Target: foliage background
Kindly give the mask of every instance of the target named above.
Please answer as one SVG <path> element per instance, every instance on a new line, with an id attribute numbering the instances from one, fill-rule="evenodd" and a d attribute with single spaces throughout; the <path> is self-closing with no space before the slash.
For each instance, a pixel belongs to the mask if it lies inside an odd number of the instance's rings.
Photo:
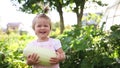
<path id="1" fill-rule="evenodd" d="M 60 22 L 53 26 L 56 26 L 52 28 L 51 38 L 52 37 L 60 39 L 63 46 L 63 50 L 65 51 L 66 55 L 66 60 L 60 63 L 60 67 L 63 68 L 120 68 L 120 29 L 120 25 L 113 25 L 110 32 L 107 32 L 103 31 L 103 26 L 102 28 L 98 28 L 97 24 L 100 22 L 101 18 L 101 16 L 98 16 L 94 14 L 90 14 L 86 17 L 83 17 L 82 19 L 83 11 L 83 10 L 87 1 L 94 2 L 99 5 L 102 6 L 104 6 L 105 5 L 101 3 L 101 0 L 48 0 L 50 3 L 52 8 L 58 11 L 60 18 Z M 15 32 L 8 31 L 8 33 L 3 33 L 0 29 L 0 68 L 30 68 L 30 66 L 26 65 L 26 61 L 22 54 L 23 50 L 27 43 L 35 39 L 35 37 L 34 36 L 30 36 L 25 33 L 21 34 L 17 34 L 15 30 Z M 17 3 L 16 5 L 19 4 L 19 3 L 23 5 L 20 7 L 24 12 L 28 11 L 28 13 L 37 13 L 42 12 L 42 8 L 41 6 L 37 4 L 41 1 L 43 2 L 44 0 L 11 0 L 13 1 L 17 1 Z M 63 33 L 64 27 L 63 11 L 61 10 L 64 8 L 69 8 L 71 12 L 72 12 L 76 13 L 77 21 L 77 27 L 76 25 L 72 27 L 65 27 L 69 29 L 66 29 Z M 84 20 L 84 19 L 88 21 L 93 20 L 96 22 L 92 25 L 83 26 L 82 24 Z M 58 29 L 58 25 L 60 25 L 59 27 Z M 78 26 L 82 26 L 82 28 L 80 27 Z M 77 6 L 72 6 L 75 5 Z"/>
<path id="2" fill-rule="evenodd" d="M 67 29 L 63 34 L 59 35 L 51 36 L 57 38 L 61 40 L 63 47 L 64 52 L 65 50 L 66 56 L 66 60 L 60 63 L 61 68 L 119 68 L 120 66 L 120 30 L 120 25 L 115 25 L 111 27 L 111 32 L 108 32 L 108 33 L 98 28 L 97 29 L 93 26 L 86 26 L 82 28 L 80 28 L 77 26 L 73 26 L 72 29 Z M 35 37 L 34 36 L 30 36 L 25 34 L 21 35 L 13 33 L 8 34 L 1 32 L 0 33 L 0 57 L 4 59 L 0 59 L 0 68 L 30 68 L 30 66 L 26 65 L 26 61 L 24 57 L 23 56 L 22 52 L 27 43 L 35 39 Z"/>

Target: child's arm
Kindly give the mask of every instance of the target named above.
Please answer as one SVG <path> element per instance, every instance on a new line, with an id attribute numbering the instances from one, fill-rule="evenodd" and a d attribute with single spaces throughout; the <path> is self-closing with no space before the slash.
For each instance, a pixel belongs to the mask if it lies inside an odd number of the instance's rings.
<path id="1" fill-rule="evenodd" d="M 64 60 L 65 60 L 65 52 L 61 49 L 63 48 L 59 48 L 57 51 L 57 53 L 61 54 L 60 55 L 60 59 L 59 57 L 60 62 Z"/>
<path id="2" fill-rule="evenodd" d="M 65 60 L 65 54 L 63 50 L 61 49 L 63 48 L 60 48 L 56 51 L 57 57 L 52 57 L 50 60 L 51 65 L 52 64 L 56 64 L 64 60 Z"/>
<path id="3" fill-rule="evenodd" d="M 29 55 L 27 58 L 27 64 L 30 65 L 35 65 L 39 63 L 38 59 L 40 58 L 36 55 L 38 54 L 31 54 L 33 55 Z"/>

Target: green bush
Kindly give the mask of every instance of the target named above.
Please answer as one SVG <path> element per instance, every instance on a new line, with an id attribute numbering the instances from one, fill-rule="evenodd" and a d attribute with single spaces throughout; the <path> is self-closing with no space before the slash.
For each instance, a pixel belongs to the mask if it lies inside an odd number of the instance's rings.
<path id="1" fill-rule="evenodd" d="M 66 59 L 65 61 L 60 63 L 60 67 L 63 68 L 120 68 L 120 32 L 120 25 L 115 25 L 111 27 L 111 31 L 110 33 L 106 33 L 100 29 L 97 29 L 93 26 L 88 26 L 81 28 L 77 26 L 74 26 L 73 29 L 65 31 L 64 33 L 58 36 L 57 37 L 58 38 L 61 40 L 63 47 L 63 49 L 66 53 Z M 25 35 L 26 34 L 20 35 L 12 33 L 8 35 L 0 32 L 0 68 L 31 68 L 30 66 L 26 65 L 26 61 L 24 57 L 23 56 L 23 49 L 26 45 L 29 42 L 35 38 L 36 37 Z M 54 36 L 52 37 L 56 37 L 56 36 L 57 35 L 53 34 Z"/>
<path id="2" fill-rule="evenodd" d="M 115 32 L 119 32 L 120 32 L 120 31 L 113 32 L 115 31 L 113 31 L 109 34 L 102 31 L 100 30 L 102 29 L 97 29 L 93 26 L 88 26 L 81 28 L 77 26 L 74 26 L 74 29 L 73 29 L 69 31 L 64 32 L 63 34 L 58 37 L 61 41 L 63 46 L 63 48 L 65 51 L 67 56 L 65 61 L 61 63 L 61 68 L 119 68 L 120 66 L 118 62 L 116 60 L 115 56 L 118 57 L 119 57 L 120 53 L 119 54 L 120 46 L 116 46 L 119 45 L 119 40 L 120 34 Z M 113 38 L 110 37 L 114 35 L 112 34 L 118 34 L 113 36 L 118 36 Z"/>
<path id="3" fill-rule="evenodd" d="M 0 37 L 0 51 L 4 54 L 5 58 L 0 64 L 1 67 L 0 68 L 26 68 L 30 67 L 26 65 L 26 61 L 24 59 L 26 58 L 24 58 L 22 53 L 23 49 L 27 43 L 33 39 L 34 39 L 34 37 L 25 35 L 12 34 L 6 35 L 8 34 L 1 34 Z"/>

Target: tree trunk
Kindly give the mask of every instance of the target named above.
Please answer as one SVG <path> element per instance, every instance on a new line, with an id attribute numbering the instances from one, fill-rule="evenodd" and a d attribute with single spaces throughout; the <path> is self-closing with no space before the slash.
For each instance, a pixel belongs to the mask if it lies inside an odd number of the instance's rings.
<path id="1" fill-rule="evenodd" d="M 79 26 L 82 26 L 82 19 L 84 10 L 85 2 L 87 1 L 83 0 L 81 5 L 80 8 L 81 6 L 79 14 L 80 13 L 78 16 L 79 16 L 79 24 L 80 22 Z"/>
<path id="2" fill-rule="evenodd" d="M 60 33 L 62 34 L 64 30 L 65 26 L 64 28 L 64 20 L 63 15 L 62 6 L 59 2 L 59 6 L 57 8 L 58 13 L 59 11 L 60 21 Z"/>
<path id="3" fill-rule="evenodd" d="M 60 33 L 62 34 L 64 30 L 64 21 L 63 16 L 63 12 L 61 13 L 59 13 L 60 19 Z"/>
<path id="4" fill-rule="evenodd" d="M 76 1 L 76 5 L 75 12 L 77 16 L 77 25 L 81 27 L 82 27 L 82 19 L 83 13 L 85 2 L 85 0 L 80 1 L 82 2 L 80 6 Z"/>
<path id="5" fill-rule="evenodd" d="M 80 12 L 79 16 L 78 14 L 79 19 L 78 23 L 79 21 L 79 25 L 81 28 L 82 24 L 82 20 L 84 7 L 81 7 Z"/>
<path id="6" fill-rule="evenodd" d="M 77 18 L 77 25 L 80 26 L 81 26 L 80 20 L 80 16 L 79 12 L 76 12 Z"/>

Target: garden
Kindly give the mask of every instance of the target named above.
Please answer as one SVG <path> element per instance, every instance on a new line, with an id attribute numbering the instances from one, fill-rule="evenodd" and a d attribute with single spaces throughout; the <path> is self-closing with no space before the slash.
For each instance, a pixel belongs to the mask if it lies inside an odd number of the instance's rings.
<path id="1" fill-rule="evenodd" d="M 102 24 L 100 27 L 99 25 L 104 15 L 103 13 L 98 14 L 96 13 L 87 13 L 87 15 L 84 14 L 84 9 L 87 8 L 89 8 L 84 5 L 88 2 L 89 3 L 93 3 L 93 2 L 101 6 L 105 6 L 107 4 L 103 4 L 102 5 L 101 0 L 58 0 L 26 0 L 28 1 L 20 0 L 10 0 L 15 3 L 17 4 L 15 5 L 22 4 L 22 7 L 20 7 L 20 10 L 27 13 L 34 13 L 32 14 L 38 13 L 43 13 L 43 7 L 41 7 L 40 2 L 45 2 L 41 5 L 46 5 L 47 1 L 50 3 L 50 7 L 53 9 L 55 9 L 58 13 L 60 17 L 60 21 L 53 24 L 51 32 L 50 37 L 60 39 L 62 46 L 63 50 L 64 50 L 66 55 L 66 59 L 62 62 L 60 62 L 60 67 L 63 68 L 120 68 L 120 25 L 118 24 L 111 25 L 109 31 L 104 30 L 105 25 L 107 26 L 109 26 L 105 24 L 109 24 L 107 20 L 107 23 L 106 21 L 102 22 Z M 26 32 L 22 31 L 19 33 L 18 31 L 20 30 L 7 30 L 7 32 L 3 32 L 1 28 L 0 29 L 0 68 L 31 68 L 31 66 L 29 66 L 26 64 L 26 60 L 24 56 L 23 55 L 23 50 L 27 44 L 28 43 L 33 40 L 36 39 L 36 36 L 30 35 Z M 64 19 L 63 10 L 61 9 L 66 9 L 66 8 L 71 10 L 67 10 L 65 11 L 69 11 L 75 13 L 76 15 L 77 20 L 75 25 L 69 25 L 65 26 L 64 23 Z M 94 21 L 94 23 L 92 24 L 87 23 L 90 21 Z M 46 10 L 49 8 L 44 7 L 44 11 L 46 8 Z M 114 22 L 114 19 L 113 21 L 110 22 Z"/>
<path id="2" fill-rule="evenodd" d="M 59 35 L 55 37 L 56 36 L 50 36 L 53 37 L 60 39 L 64 50 L 66 54 L 66 60 L 60 63 L 61 68 L 119 68 L 120 66 L 120 30 L 120 25 L 113 25 L 115 26 L 111 26 L 111 32 L 107 33 L 109 32 L 102 31 L 102 27 L 101 29 L 95 29 L 94 26 L 85 26 L 84 28 L 80 28 L 77 26 L 72 26 L 74 27 L 70 30 L 67 30 L 62 34 Z M 26 64 L 25 56 L 24 58 L 23 54 L 23 50 L 27 43 L 35 39 L 35 37 L 34 36 L 30 36 L 25 34 L 21 35 L 13 33 L 9 34 L 7 34 L 0 32 L 0 68 L 29 68 L 31 67 Z"/>

